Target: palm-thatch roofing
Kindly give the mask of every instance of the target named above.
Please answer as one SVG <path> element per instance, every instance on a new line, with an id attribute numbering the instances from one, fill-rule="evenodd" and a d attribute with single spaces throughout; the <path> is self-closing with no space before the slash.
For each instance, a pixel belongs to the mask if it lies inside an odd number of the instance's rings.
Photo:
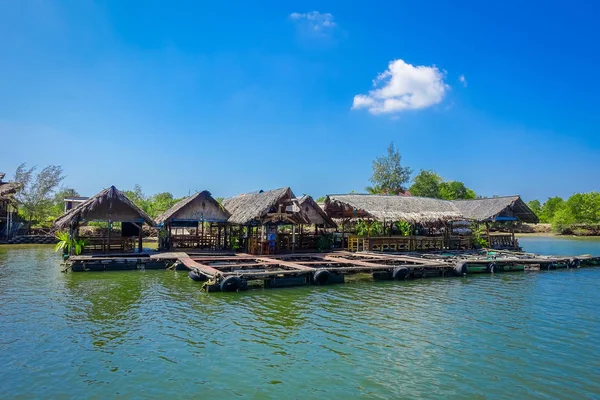
<path id="1" fill-rule="evenodd" d="M 179 201 L 156 219 L 156 224 L 166 224 L 172 221 L 187 221 L 210 222 L 226 222 L 229 218 L 232 215 L 214 199 L 209 191 L 205 190 L 194 194 Z"/>
<path id="2" fill-rule="evenodd" d="M 462 219 L 462 215 L 453 203 L 449 201 L 431 198 L 408 196 L 386 195 L 356 194 L 344 194 L 342 195 L 328 195 L 325 200 L 325 212 L 332 218 L 340 219 L 345 218 L 359 218 L 372 219 L 380 221 L 406 221 L 410 223 L 430 224 Z"/>
<path id="3" fill-rule="evenodd" d="M 2 182 L 5 175 L 5 173 L 0 172 L 0 201 L 4 202 L 8 202 L 12 203 L 14 200 L 14 195 L 21 189 L 22 185 L 17 182 Z"/>
<path id="4" fill-rule="evenodd" d="M 21 188 L 21 184 L 20 184 L 16 182 L 0 182 L 0 200 L 12 200 L 14 196 L 19 190 Z"/>
<path id="5" fill-rule="evenodd" d="M 228 220 L 229 223 L 240 225 L 261 225 L 269 222 L 280 223 L 306 224 L 311 223 L 306 215 L 300 208 L 293 193 L 289 187 L 266 191 L 260 191 L 243 194 L 230 198 L 224 200 L 222 204 L 231 215 Z"/>
<path id="6" fill-rule="evenodd" d="M 298 203 L 300 207 L 307 215 L 309 219 L 311 224 L 322 225 L 326 228 L 336 228 L 337 224 L 333 220 L 332 218 L 327 215 L 320 205 L 316 203 L 312 197 L 308 195 L 305 195 L 298 199 Z"/>
<path id="7" fill-rule="evenodd" d="M 518 220 L 523 222 L 532 223 L 538 223 L 539 219 L 536 215 L 518 195 L 511 196 L 465 200 L 453 200 L 454 204 L 466 219 L 482 222 L 487 221 Z"/>
<path id="8" fill-rule="evenodd" d="M 55 220 L 54 224 L 57 228 L 64 229 L 73 224 L 89 221 L 135 222 L 145 222 L 151 226 L 156 226 L 153 220 L 142 210 L 137 206 L 124 194 L 115 187 L 111 186 L 85 201 Z"/>

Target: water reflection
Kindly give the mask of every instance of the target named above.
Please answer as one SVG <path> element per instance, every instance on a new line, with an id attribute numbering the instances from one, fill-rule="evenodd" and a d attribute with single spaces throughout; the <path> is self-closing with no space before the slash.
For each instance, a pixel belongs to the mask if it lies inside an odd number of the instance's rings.
<path id="1" fill-rule="evenodd" d="M 128 272 L 94 273 L 67 273 L 64 277 L 64 287 L 67 293 L 65 304 L 67 311 L 67 318 L 78 325 L 85 324 L 91 327 L 88 333 L 92 337 L 94 345 L 101 347 L 107 344 L 117 345 L 124 343 L 124 338 L 138 323 L 139 318 L 138 311 L 146 284 L 145 280 L 140 278 L 137 272 Z"/>

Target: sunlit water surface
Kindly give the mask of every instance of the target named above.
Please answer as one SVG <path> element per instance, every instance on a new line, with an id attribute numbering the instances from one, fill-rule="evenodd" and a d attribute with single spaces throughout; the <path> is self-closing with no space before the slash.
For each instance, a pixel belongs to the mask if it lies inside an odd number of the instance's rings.
<path id="1" fill-rule="evenodd" d="M 199 284 L 190 280 L 185 273 L 168 271 L 88 273 L 61 273 L 60 261 L 49 246 L 0 247 L 0 392 L 3 398 L 133 398 L 142 396 L 156 398 L 442 398 L 589 398 L 600 397 L 600 268 L 488 275 L 459 278 L 377 283 L 361 280 L 337 286 L 260 290 L 237 293 L 202 293 Z M 558 254 L 600 253 L 600 242 L 557 239 L 520 238 L 525 250 Z"/>

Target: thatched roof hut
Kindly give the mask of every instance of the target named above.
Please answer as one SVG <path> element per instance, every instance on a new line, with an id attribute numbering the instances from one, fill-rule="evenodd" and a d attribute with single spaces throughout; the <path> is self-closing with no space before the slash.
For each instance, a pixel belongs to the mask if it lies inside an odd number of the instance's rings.
<path id="1" fill-rule="evenodd" d="M 78 224 L 82 222 L 93 221 L 130 222 L 146 223 L 151 226 L 156 226 L 153 220 L 142 210 L 137 206 L 120 191 L 116 187 L 111 186 L 85 201 L 55 220 L 54 224 L 57 228 L 62 229 L 68 228 L 73 224 Z"/>
<path id="2" fill-rule="evenodd" d="M 301 209 L 306 213 L 309 219 L 311 224 L 316 225 L 322 226 L 325 228 L 336 228 L 337 224 L 333 220 L 332 218 L 327 215 L 320 205 L 316 203 L 312 197 L 307 195 L 305 195 L 298 199 L 297 199 Z"/>
<path id="3" fill-rule="evenodd" d="M 293 193 L 289 187 L 267 191 L 261 191 L 243 194 L 223 200 L 223 206 L 231 215 L 228 220 L 229 223 L 239 225 L 263 225 L 269 223 L 309 224 L 310 222 L 307 215 L 301 209 Z"/>
<path id="4" fill-rule="evenodd" d="M 156 219 L 157 225 L 183 222 L 226 222 L 231 215 L 226 209 L 213 198 L 210 192 L 205 190 L 194 194 L 181 200 Z"/>
<path id="5" fill-rule="evenodd" d="M 14 195 L 21 189 L 22 185 L 16 182 L 3 182 L 3 180 L 5 173 L 0 172 L 0 202 L 6 203 L 10 203 L 14 201 Z"/>
<path id="6" fill-rule="evenodd" d="M 429 198 L 409 196 L 385 195 L 357 194 L 345 194 L 343 195 L 328 195 L 325 200 L 325 212 L 332 218 L 339 219 L 358 218 L 371 219 L 381 221 L 406 221 L 410 223 L 430 224 L 462 219 L 461 214 L 452 202 L 444 200 Z"/>
<path id="7" fill-rule="evenodd" d="M 454 200 L 453 202 L 465 219 L 481 222 L 488 221 L 492 222 L 501 221 L 515 221 L 517 220 L 528 223 L 538 223 L 539 219 L 536 215 L 518 195 L 511 196 L 465 200 Z"/>

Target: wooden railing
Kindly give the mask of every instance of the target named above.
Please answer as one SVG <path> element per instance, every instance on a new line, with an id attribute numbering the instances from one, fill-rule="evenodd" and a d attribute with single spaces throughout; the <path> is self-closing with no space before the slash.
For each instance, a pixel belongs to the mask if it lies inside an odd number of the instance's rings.
<path id="1" fill-rule="evenodd" d="M 348 239 L 348 245 L 347 249 L 350 251 L 379 251 L 383 252 L 388 251 L 396 252 L 407 251 L 436 250 L 440 250 L 446 248 L 445 238 L 441 236 L 400 236 L 378 237 L 368 237 L 350 236 Z"/>
<path id="2" fill-rule="evenodd" d="M 81 237 L 81 239 L 85 239 L 86 243 L 84 247 L 84 252 L 95 252 L 99 251 L 103 252 L 114 251 L 130 251 L 135 249 L 137 245 L 137 238 L 133 237 L 111 237 L 109 242 L 107 236 L 89 236 L 87 237 Z"/>
<path id="3" fill-rule="evenodd" d="M 472 249 L 473 247 L 473 241 L 471 237 L 469 236 L 450 236 L 448 244 L 448 248 L 451 250 L 465 250 Z"/>
<path id="4" fill-rule="evenodd" d="M 490 248 L 499 249 L 508 248 L 512 248 L 516 246 L 513 240 L 513 236 L 510 234 L 493 234 L 489 236 L 488 244 Z"/>
<path id="5" fill-rule="evenodd" d="M 195 248 L 202 249 L 215 250 L 224 245 L 219 243 L 218 242 L 218 238 L 214 236 L 204 235 L 171 235 L 171 243 L 173 248 Z M 223 241 L 225 237 L 221 237 L 221 241 Z"/>

